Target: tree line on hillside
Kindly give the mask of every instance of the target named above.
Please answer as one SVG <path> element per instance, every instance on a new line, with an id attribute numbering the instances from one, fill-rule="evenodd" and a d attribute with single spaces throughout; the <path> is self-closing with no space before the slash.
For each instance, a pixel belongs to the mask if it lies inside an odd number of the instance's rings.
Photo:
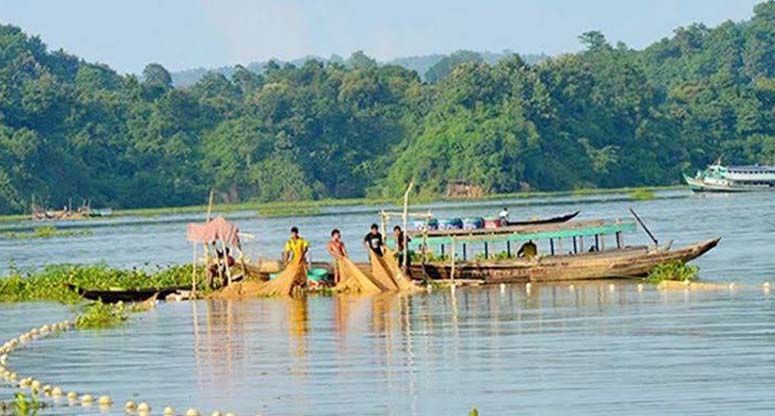
<path id="1" fill-rule="evenodd" d="M 424 80 L 415 72 L 398 65 L 381 65 L 363 53 L 355 53 L 344 63 L 309 60 L 300 65 L 267 63 L 261 74 L 238 66 L 229 77 L 212 71 L 190 87 L 173 88 L 171 74 L 159 64 L 148 64 L 141 77 L 119 74 L 105 65 L 86 62 L 62 51 L 48 51 L 42 41 L 13 26 L 0 26 L 0 213 L 27 212 L 32 198 L 57 206 L 71 198 L 90 198 L 93 205 L 118 208 L 172 206 L 200 203 L 212 187 L 223 201 L 264 201 L 399 195 L 413 177 L 422 196 L 442 194 L 451 181 L 464 180 L 488 192 L 673 184 L 679 182 L 681 173 L 701 167 L 721 155 L 737 163 L 775 163 L 775 1 L 756 4 L 752 20 L 740 23 L 727 22 L 713 28 L 697 24 L 675 30 L 675 34 L 641 50 L 610 44 L 599 31 L 580 35 L 585 50 L 529 64 L 516 54 L 492 63 L 470 54 L 449 55 L 431 80 Z"/>

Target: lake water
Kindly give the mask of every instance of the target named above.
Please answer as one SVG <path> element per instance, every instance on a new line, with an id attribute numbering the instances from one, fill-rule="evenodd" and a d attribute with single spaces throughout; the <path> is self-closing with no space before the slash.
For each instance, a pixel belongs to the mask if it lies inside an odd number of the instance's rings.
<path id="1" fill-rule="evenodd" d="M 154 311 L 136 316 L 126 327 L 105 331 L 78 331 L 38 341 L 14 353 L 9 364 L 23 376 L 32 376 L 68 390 L 111 395 L 118 404 L 108 413 L 121 414 L 124 400 L 149 401 L 158 415 L 164 406 L 235 412 L 242 415 L 429 415 L 466 415 L 474 406 L 483 414 L 772 414 L 775 410 L 775 299 L 761 288 L 762 281 L 775 281 L 773 194 L 698 196 L 677 191 L 661 193 L 656 200 L 634 202 L 621 195 L 558 198 L 428 206 L 438 216 L 491 215 L 507 204 L 514 218 L 555 215 L 582 209 L 581 219 L 627 217 L 629 207 L 635 208 L 660 239 L 678 246 L 721 235 L 721 245 L 697 261 L 703 280 L 737 282 L 737 288 L 708 291 L 637 291 L 633 283 L 617 282 L 612 289 L 607 282 L 533 286 L 529 292 L 524 285 L 461 288 L 407 296 L 383 296 L 368 298 L 314 297 L 304 300 L 260 299 L 242 302 L 195 302 L 160 304 Z M 190 261 L 191 249 L 185 240 L 185 222 L 194 218 L 112 219 L 99 226 L 90 225 L 94 235 L 69 239 L 2 243 L 0 261 L 22 268 L 39 267 L 46 263 L 103 261 L 122 268 Z M 363 258 L 359 238 L 376 219 L 376 207 L 335 208 L 313 217 L 260 219 L 248 212 L 232 216 L 242 229 L 258 237 L 245 248 L 251 256 L 277 257 L 290 225 L 298 225 L 313 244 L 313 259 L 325 260 L 322 247 L 332 226 L 342 229 L 353 256 Z M 37 325 L 72 316 L 66 307 L 50 304 L 0 305 L 0 339 L 4 340 Z M 99 414 L 99 409 L 62 406 L 47 409 L 46 414 Z M 641 232 L 628 236 L 627 243 L 646 243 L 647 237 Z M 12 389 L 0 386 L 0 397 L 10 397 Z"/>

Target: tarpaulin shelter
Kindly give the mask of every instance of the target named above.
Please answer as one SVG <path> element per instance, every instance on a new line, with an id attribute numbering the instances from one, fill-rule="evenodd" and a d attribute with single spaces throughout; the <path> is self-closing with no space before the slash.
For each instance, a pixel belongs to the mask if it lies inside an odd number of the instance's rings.
<path id="1" fill-rule="evenodd" d="M 203 243 L 205 250 L 206 262 L 210 263 L 208 249 L 210 243 L 220 241 L 224 250 L 224 263 L 226 270 L 226 276 L 230 285 L 231 281 L 231 272 L 225 247 L 230 246 L 241 250 L 238 227 L 221 216 L 219 216 L 203 224 L 197 223 L 189 223 L 187 226 L 187 240 L 193 243 L 193 271 L 192 292 L 196 291 L 196 262 L 197 256 L 196 251 L 197 243 Z M 219 267 L 219 273 L 223 273 Z"/>

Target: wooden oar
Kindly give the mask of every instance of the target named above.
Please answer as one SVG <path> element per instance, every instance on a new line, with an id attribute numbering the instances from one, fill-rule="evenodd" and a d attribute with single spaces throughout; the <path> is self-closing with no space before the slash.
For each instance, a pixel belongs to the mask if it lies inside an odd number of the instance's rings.
<path id="1" fill-rule="evenodd" d="M 658 241 L 654 235 L 645 224 L 636 212 L 631 208 L 629 210 L 634 217 L 653 242 L 654 242 L 655 246 L 658 246 Z"/>

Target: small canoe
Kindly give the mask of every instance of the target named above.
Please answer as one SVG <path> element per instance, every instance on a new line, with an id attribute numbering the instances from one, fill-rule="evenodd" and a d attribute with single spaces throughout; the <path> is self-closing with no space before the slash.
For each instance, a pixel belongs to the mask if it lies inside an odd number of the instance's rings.
<path id="1" fill-rule="evenodd" d="M 68 284 L 69 288 L 84 298 L 91 300 L 99 300 L 106 303 L 127 302 L 137 302 L 147 300 L 155 295 L 162 300 L 169 295 L 179 291 L 190 290 L 191 286 L 181 286 L 162 288 L 131 289 L 119 290 L 90 290 L 81 288 L 73 284 Z"/>
<path id="2" fill-rule="evenodd" d="M 537 225 L 544 224 L 563 223 L 571 220 L 577 216 L 581 211 L 574 211 L 576 212 L 569 213 L 562 215 L 554 217 L 542 219 L 529 220 L 521 221 L 509 221 L 507 225 L 508 226 Z"/>

